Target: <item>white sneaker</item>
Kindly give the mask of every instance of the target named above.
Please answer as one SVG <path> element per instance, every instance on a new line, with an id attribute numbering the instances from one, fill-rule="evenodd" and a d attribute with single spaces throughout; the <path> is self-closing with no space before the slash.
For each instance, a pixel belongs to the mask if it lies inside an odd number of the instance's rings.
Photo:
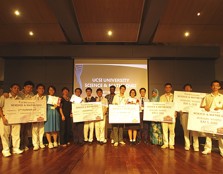
<path id="1" fill-rule="evenodd" d="M 171 145 L 168 147 L 172 150 L 174 150 L 174 146 L 172 145 Z"/>
<path id="2" fill-rule="evenodd" d="M 162 145 L 161 148 L 164 149 L 168 147 L 168 145 Z"/>
<path id="3" fill-rule="evenodd" d="M 111 144 L 115 143 L 114 142 L 113 138 L 111 141 Z"/>
<path id="4" fill-rule="evenodd" d="M 125 145 L 125 142 L 123 141 L 120 142 L 121 145 Z"/>
<path id="5" fill-rule="evenodd" d="M 202 154 L 206 155 L 212 152 L 209 150 L 205 150 L 201 152 L 203 153 Z"/>
<path id="6" fill-rule="evenodd" d="M 34 146 L 33 150 L 35 151 L 39 150 L 39 146 Z"/>
<path id="7" fill-rule="evenodd" d="M 107 139 L 106 138 L 103 142 L 103 143 L 107 143 Z"/>
<path id="8" fill-rule="evenodd" d="M 53 144 L 54 143 L 49 143 L 48 147 L 51 149 L 54 147 Z"/>
<path id="9" fill-rule="evenodd" d="M 114 143 L 114 146 L 117 147 L 118 146 L 118 142 Z"/>
<path id="10" fill-rule="evenodd" d="M 221 157 L 223 157 L 223 153 L 220 153 Z"/>
<path id="11" fill-rule="evenodd" d="M 43 145 L 42 143 L 40 146 L 41 149 L 44 149 L 45 147 L 44 143 Z"/>
<path id="12" fill-rule="evenodd" d="M 195 153 L 196 152 L 199 152 L 199 148 L 194 148 Z"/>
<path id="13" fill-rule="evenodd" d="M 26 146 L 25 145 L 24 151 L 28 151 L 30 149 Z"/>
<path id="14" fill-rule="evenodd" d="M 17 149 L 13 149 L 13 154 L 20 154 L 24 152 L 25 151 L 15 148 Z"/>
<path id="15" fill-rule="evenodd" d="M 11 155 L 10 151 L 2 151 L 2 153 L 4 157 L 8 157 L 11 156 Z"/>
<path id="16" fill-rule="evenodd" d="M 191 149 L 189 147 L 185 147 L 185 150 L 188 151 Z"/>
<path id="17" fill-rule="evenodd" d="M 55 141 L 53 145 L 56 149 L 58 147 L 58 143 L 56 142 Z"/>

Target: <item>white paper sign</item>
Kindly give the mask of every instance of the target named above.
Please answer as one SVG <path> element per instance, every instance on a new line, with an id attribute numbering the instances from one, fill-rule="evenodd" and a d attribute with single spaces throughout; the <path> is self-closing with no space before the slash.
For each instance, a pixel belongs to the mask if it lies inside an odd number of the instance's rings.
<path id="1" fill-rule="evenodd" d="M 72 106 L 73 122 L 83 122 L 87 121 L 102 120 L 103 118 L 103 111 L 101 102 L 88 102 L 84 103 L 73 103 Z"/>
<path id="2" fill-rule="evenodd" d="M 139 106 L 139 105 L 132 104 L 128 104 L 126 105 L 109 105 L 109 123 L 115 124 L 116 123 L 140 123 Z"/>
<path id="3" fill-rule="evenodd" d="M 189 112 L 189 111 L 191 107 L 195 107 L 200 108 L 203 98 L 208 94 L 204 93 L 190 92 L 180 91 L 175 91 L 174 93 L 174 97 L 175 109 L 176 111 Z"/>
<path id="4" fill-rule="evenodd" d="M 5 101 L 4 108 L 4 112 L 5 116 L 8 121 L 9 124 L 23 123 L 34 122 L 41 122 L 46 121 L 46 100 L 14 100 L 6 99 Z"/>
<path id="5" fill-rule="evenodd" d="M 201 132 L 217 134 L 223 135 L 223 112 L 222 110 L 218 111 L 214 111 L 214 110 L 208 112 L 203 108 L 191 108 L 189 112 L 188 123 L 188 130 L 192 130 Z"/>
<path id="6" fill-rule="evenodd" d="M 168 122 L 171 123 L 175 122 L 175 112 L 174 103 L 172 102 L 145 102 L 144 105 L 144 115 L 143 120 L 148 121 L 164 122 Z"/>
<path id="7" fill-rule="evenodd" d="M 60 106 L 61 98 L 54 96 L 48 95 L 48 97 L 47 104 Z"/>

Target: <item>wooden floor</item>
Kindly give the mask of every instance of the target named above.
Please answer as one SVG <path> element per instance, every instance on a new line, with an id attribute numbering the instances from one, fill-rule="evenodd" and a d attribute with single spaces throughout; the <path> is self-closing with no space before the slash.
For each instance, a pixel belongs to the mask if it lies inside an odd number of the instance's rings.
<path id="1" fill-rule="evenodd" d="M 84 146 L 80 146 L 72 144 L 67 147 L 61 147 L 53 149 L 44 148 L 44 150 L 34 151 L 30 149 L 21 155 L 13 155 L 7 159 L 0 155 L 0 174 L 6 174 L 10 173 L 14 174 L 25 173 L 53 174 L 57 173 L 88 174 L 92 173 L 97 174 L 114 174 L 119 173 L 123 174 L 128 173 L 128 174 L 149 173 L 154 174 L 158 173 L 182 174 L 190 174 L 195 173 L 199 174 L 210 173 L 216 173 L 220 174 L 223 173 L 223 159 L 216 151 L 209 155 L 202 155 L 201 152 L 185 151 L 182 144 L 175 145 L 175 150 L 161 149 L 160 146 L 148 145 L 141 143 L 137 145 L 131 145 L 127 144 L 124 146 L 114 147 L 109 143 L 102 145 L 95 143 L 91 145 L 85 144 Z M 204 149 L 202 146 L 200 150 Z"/>

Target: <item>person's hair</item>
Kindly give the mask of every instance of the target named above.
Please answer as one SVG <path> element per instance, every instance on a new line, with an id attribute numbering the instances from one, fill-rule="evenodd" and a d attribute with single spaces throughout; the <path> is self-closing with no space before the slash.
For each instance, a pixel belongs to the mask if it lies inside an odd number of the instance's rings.
<path id="1" fill-rule="evenodd" d="M 142 90 L 145 90 L 146 93 L 146 89 L 143 87 L 144 88 L 140 88 L 139 92 L 141 93 Z"/>
<path id="2" fill-rule="evenodd" d="M 188 85 L 191 89 L 192 87 L 192 85 L 188 83 L 184 85 L 183 88 L 184 90 Z"/>
<path id="3" fill-rule="evenodd" d="M 82 89 L 81 88 L 77 88 L 76 87 L 75 91 L 75 93 L 78 89 L 82 95 Z"/>
<path id="4" fill-rule="evenodd" d="M 220 81 L 216 80 L 215 80 L 211 82 L 211 87 L 213 84 L 214 83 L 218 83 L 221 88 L 221 84 Z"/>
<path id="5" fill-rule="evenodd" d="M 20 88 L 18 89 L 21 89 L 20 85 L 16 83 L 12 83 L 14 84 L 11 84 L 10 88 L 14 88 L 12 87 L 17 86 Z"/>
<path id="6" fill-rule="evenodd" d="M 134 91 L 135 93 L 135 97 L 137 94 L 137 93 L 135 89 L 131 89 L 129 93 L 129 96 L 131 96 L 131 92 Z"/>
<path id="7" fill-rule="evenodd" d="M 172 84 L 170 83 L 165 83 L 164 87 L 169 86 L 171 86 L 172 88 Z"/>
<path id="8" fill-rule="evenodd" d="M 28 81 L 24 82 L 23 88 L 24 87 L 28 85 L 32 85 L 30 86 L 34 87 L 34 83 L 31 81 Z"/>
<path id="9" fill-rule="evenodd" d="M 67 90 L 69 92 L 70 91 L 67 87 L 63 87 L 61 91 L 64 92 L 62 91 Z"/>
<path id="10" fill-rule="evenodd" d="M 49 91 L 49 89 L 52 88 L 55 92 L 56 94 L 56 88 L 54 86 L 50 85 L 47 90 L 48 93 Z"/>
<path id="11" fill-rule="evenodd" d="M 110 90 L 112 88 L 116 89 L 116 88 L 113 84 L 111 87 L 110 85 Z"/>
<path id="12" fill-rule="evenodd" d="M 38 87 L 43 87 L 45 91 L 45 86 L 44 85 L 40 83 L 41 84 L 37 84 L 36 89 L 40 88 Z"/>
<path id="13" fill-rule="evenodd" d="M 122 87 L 126 89 L 126 86 L 125 85 L 121 85 L 119 89 L 123 88 Z"/>
<path id="14" fill-rule="evenodd" d="M 92 93 L 92 88 L 88 87 L 88 89 L 87 87 L 85 91 L 87 92 L 89 89 Z"/>
<path id="15" fill-rule="evenodd" d="M 100 90 L 102 92 L 104 91 L 100 88 L 99 87 L 96 91 L 97 94 Z"/>

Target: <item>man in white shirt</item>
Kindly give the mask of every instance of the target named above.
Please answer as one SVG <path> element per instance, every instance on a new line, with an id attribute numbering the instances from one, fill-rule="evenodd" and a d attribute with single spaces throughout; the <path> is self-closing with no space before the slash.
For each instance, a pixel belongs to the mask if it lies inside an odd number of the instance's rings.
<path id="1" fill-rule="evenodd" d="M 175 121 L 172 123 L 167 123 L 163 122 L 162 124 L 163 134 L 163 139 L 164 145 L 160 147 L 164 149 L 167 148 L 169 145 L 169 148 L 173 150 L 174 149 L 175 139 Z M 166 83 L 164 86 L 165 94 L 163 94 L 160 98 L 160 102 L 173 102 L 173 97 L 174 97 L 172 93 L 171 94 L 172 88 L 172 84 L 170 83 Z M 168 130 L 169 132 L 169 140 L 168 137 Z"/>
<path id="2" fill-rule="evenodd" d="M 9 138 L 11 135 L 12 139 L 13 153 L 15 154 L 19 154 L 23 153 L 23 151 L 19 149 L 20 145 L 20 133 L 21 125 L 19 124 L 8 124 L 8 122 L 4 114 L 4 105 L 6 100 L 20 100 L 22 99 L 18 96 L 19 90 L 20 88 L 18 84 L 12 84 L 10 88 L 10 93 L 8 94 L 8 98 L 6 98 L 3 96 L 1 96 L 0 101 L 0 131 L 2 143 L 3 148 L 2 153 L 4 157 L 8 157 L 11 156 L 10 149 L 10 138 Z"/>
<path id="3" fill-rule="evenodd" d="M 203 108 L 208 112 L 212 109 L 215 110 L 223 110 L 223 95 L 219 93 L 221 86 L 219 81 L 215 80 L 216 81 L 212 81 L 211 85 L 212 93 L 207 95 L 204 99 L 201 106 Z M 206 155 L 210 153 L 211 153 L 212 147 L 212 142 L 211 137 L 212 139 L 212 134 L 208 133 L 206 133 L 206 142 L 204 148 L 204 152 L 203 150 L 202 154 Z M 220 154 L 223 158 L 223 136 L 221 135 L 216 135 L 218 139 Z"/>

